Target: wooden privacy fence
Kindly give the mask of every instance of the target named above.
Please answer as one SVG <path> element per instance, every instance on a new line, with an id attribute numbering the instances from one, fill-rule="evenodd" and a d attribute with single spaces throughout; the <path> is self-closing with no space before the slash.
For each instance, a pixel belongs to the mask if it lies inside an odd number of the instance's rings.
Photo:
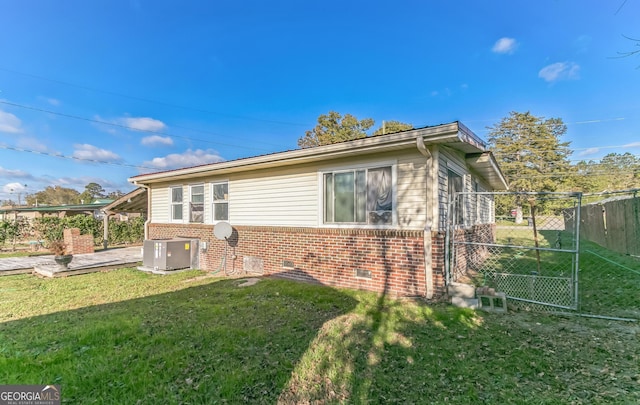
<path id="1" fill-rule="evenodd" d="M 598 244 L 612 251 L 635 256 L 640 256 L 640 197 L 631 197 L 623 199 L 609 200 L 582 206 L 580 222 L 580 233 L 581 237 Z M 572 217 L 565 214 L 565 218 Z"/>

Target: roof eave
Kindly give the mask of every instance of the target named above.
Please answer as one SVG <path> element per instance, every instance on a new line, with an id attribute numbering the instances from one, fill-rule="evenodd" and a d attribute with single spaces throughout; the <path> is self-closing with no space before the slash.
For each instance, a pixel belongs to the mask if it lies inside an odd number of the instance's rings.
<path id="1" fill-rule="evenodd" d="M 480 175 L 486 180 L 493 190 L 501 191 L 504 190 L 508 190 L 509 186 L 507 181 L 504 175 L 500 169 L 494 156 L 491 152 L 488 151 L 483 153 L 471 154 L 466 157 L 466 162 Z"/>
<path id="2" fill-rule="evenodd" d="M 350 157 L 384 151 L 412 148 L 416 146 L 416 138 L 422 137 L 426 145 L 443 144 L 458 150 L 466 154 L 473 153 L 481 153 L 486 151 L 485 144 L 463 125 L 458 122 L 405 131 L 393 134 L 369 137 L 351 141 L 316 147 L 289 151 L 236 160 L 161 172 L 140 175 L 131 177 L 127 180 L 134 184 L 139 185 L 182 180 L 195 177 L 203 177 L 214 174 L 221 175 L 230 173 L 302 164 L 344 157 Z"/>

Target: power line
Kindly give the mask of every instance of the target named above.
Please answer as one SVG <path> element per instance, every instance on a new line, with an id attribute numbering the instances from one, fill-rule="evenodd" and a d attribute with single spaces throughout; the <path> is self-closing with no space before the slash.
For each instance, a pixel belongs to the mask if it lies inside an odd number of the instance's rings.
<path id="1" fill-rule="evenodd" d="M 124 167 L 142 169 L 158 170 L 158 168 L 129 164 L 125 163 L 105 161 L 94 159 L 82 158 L 74 156 L 69 156 L 61 154 L 38 151 L 20 148 L 13 147 L 5 145 L 0 145 L 0 149 L 12 150 L 12 151 L 29 153 L 64 159 L 80 161 L 84 161 L 93 163 Z"/>
<path id="2" fill-rule="evenodd" d="M 115 92 L 67 82 L 59 80 L 47 78 L 40 76 L 0 67 L 0 70 L 11 73 L 60 84 L 100 93 L 107 94 L 139 101 L 176 108 L 221 116 L 236 119 L 292 126 L 307 126 L 305 124 L 273 120 L 269 120 L 245 116 L 236 115 L 219 112 L 198 108 L 169 103 Z"/>
<path id="3" fill-rule="evenodd" d="M 614 14 L 615 15 L 617 15 L 627 2 L 627 0 L 624 0 L 620 6 L 618 8 Z"/>
<path id="4" fill-rule="evenodd" d="M 263 151 L 270 151 L 266 149 L 224 143 L 201 139 L 194 138 L 157 131 L 136 128 L 122 124 L 94 119 L 72 115 L 39 108 L 24 105 L 1 100 L 0 99 L 0 104 L 10 105 L 11 106 L 60 116 L 79 120 L 122 128 L 135 131 L 149 133 L 183 139 L 213 144 L 217 145 Z"/>

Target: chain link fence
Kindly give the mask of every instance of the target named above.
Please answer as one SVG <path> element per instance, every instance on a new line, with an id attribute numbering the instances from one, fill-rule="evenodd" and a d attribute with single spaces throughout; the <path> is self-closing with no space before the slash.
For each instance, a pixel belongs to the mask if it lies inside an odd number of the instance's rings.
<path id="1" fill-rule="evenodd" d="M 447 236 L 448 240 L 448 281 L 470 282 L 491 287 L 500 292 L 504 292 L 513 304 L 539 310 L 575 310 L 578 306 L 579 231 L 581 198 L 581 193 L 458 193 L 452 197 Z"/>

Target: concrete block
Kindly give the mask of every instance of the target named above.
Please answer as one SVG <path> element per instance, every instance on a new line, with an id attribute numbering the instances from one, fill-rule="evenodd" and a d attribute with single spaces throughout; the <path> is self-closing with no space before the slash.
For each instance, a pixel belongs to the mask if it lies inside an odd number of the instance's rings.
<path id="1" fill-rule="evenodd" d="M 494 295 L 482 295 L 478 296 L 479 305 L 481 309 L 489 312 L 506 313 L 508 309 L 507 304 L 506 293 L 499 292 Z"/>
<path id="2" fill-rule="evenodd" d="M 472 298 L 465 298 L 457 297 L 453 296 L 451 300 L 452 305 L 462 308 L 467 308 L 478 309 L 479 307 L 479 303 L 478 299 Z"/>
<path id="3" fill-rule="evenodd" d="M 453 297 L 470 298 L 475 298 L 475 287 L 471 285 L 460 283 L 450 283 L 447 288 L 449 295 Z"/>

